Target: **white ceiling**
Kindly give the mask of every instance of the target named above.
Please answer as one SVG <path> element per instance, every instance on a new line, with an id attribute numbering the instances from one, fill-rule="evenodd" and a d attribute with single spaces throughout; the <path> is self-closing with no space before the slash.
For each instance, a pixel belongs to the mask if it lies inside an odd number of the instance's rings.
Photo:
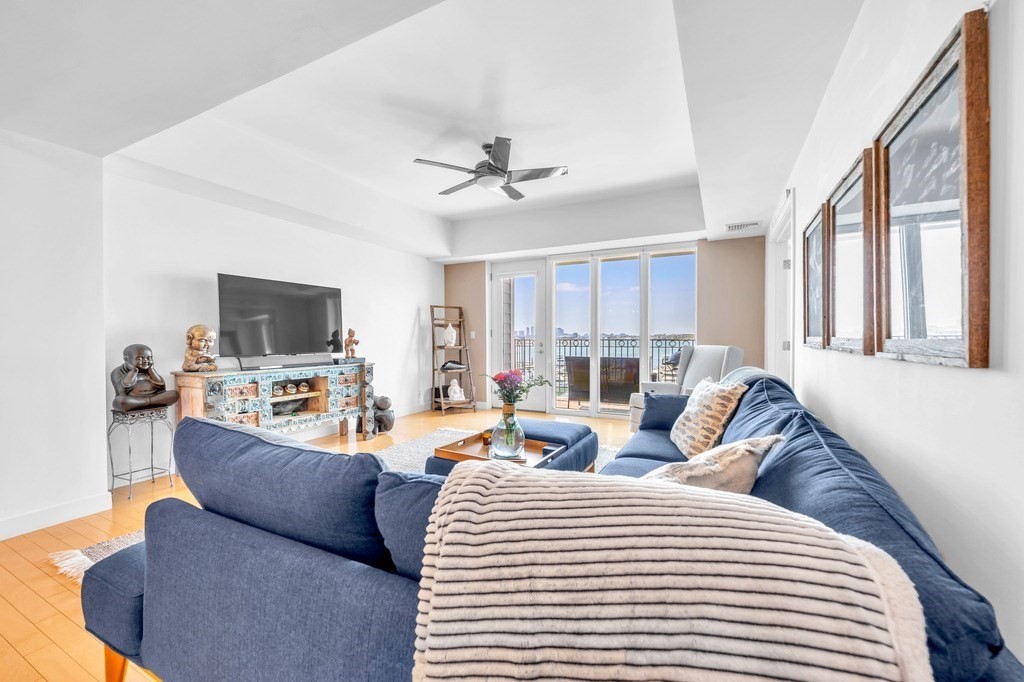
<path id="1" fill-rule="evenodd" d="M 5 0 L 0 5 L 0 128 L 103 156 L 171 126 L 428 7 L 440 0 L 389 0 L 380 3 L 363 0 L 295 0 L 253 3 L 249 0 Z"/>
<path id="2" fill-rule="evenodd" d="M 676 0 L 676 20 L 708 238 L 724 237 L 726 224 L 760 220 L 762 234 L 780 199 L 861 6 L 861 0 Z M 746 230 L 734 236 L 749 236 Z"/>
<path id="3" fill-rule="evenodd" d="M 125 152 L 144 161 L 166 165 L 173 154 L 191 154 L 218 141 L 194 139 L 197 132 L 228 125 L 268 144 L 288 148 L 307 159 L 415 207 L 446 218 L 512 210 L 630 188 L 696 183 L 696 168 L 671 0 L 649 0 L 639 3 L 610 0 L 517 0 L 513 3 L 448 0 L 227 102 L 197 118 L 214 118 L 219 126 L 184 125 L 156 136 Z M 569 175 L 519 185 L 526 198 L 518 203 L 475 186 L 448 197 L 436 193 L 465 179 L 459 172 L 412 164 L 416 156 L 471 167 L 484 157 L 479 145 L 498 135 L 512 138 L 511 168 L 569 165 Z"/>

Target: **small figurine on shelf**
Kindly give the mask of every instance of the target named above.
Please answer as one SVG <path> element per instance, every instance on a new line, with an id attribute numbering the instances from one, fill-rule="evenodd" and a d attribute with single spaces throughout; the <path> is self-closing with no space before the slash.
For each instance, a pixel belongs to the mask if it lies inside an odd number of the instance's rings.
<path id="1" fill-rule="evenodd" d="M 457 379 L 452 379 L 449 385 L 447 392 L 448 400 L 452 402 L 458 402 L 463 401 L 467 398 Z"/>
<path id="2" fill-rule="evenodd" d="M 355 330 L 350 328 L 347 333 L 347 337 L 344 341 L 345 358 L 356 358 L 356 347 L 360 344 L 359 340 L 355 338 Z"/>
<path id="3" fill-rule="evenodd" d="M 123 363 L 112 371 L 110 378 L 116 393 L 112 403 L 113 410 L 124 412 L 171 406 L 178 402 L 179 394 L 174 390 L 167 390 L 165 381 L 155 370 L 151 348 L 143 344 L 133 344 L 126 347 L 123 352 Z"/>
<path id="4" fill-rule="evenodd" d="M 211 328 L 201 324 L 197 324 L 189 328 L 186 334 L 186 345 L 185 358 L 181 368 L 187 372 L 202 372 L 217 371 L 217 366 L 210 352 L 216 341 L 216 332 Z"/>
<path id="5" fill-rule="evenodd" d="M 395 414 L 392 408 L 392 400 L 386 396 L 378 396 L 374 402 L 376 429 L 376 433 L 387 432 L 393 429 L 395 419 Z"/>
<path id="6" fill-rule="evenodd" d="M 331 338 L 324 344 L 330 347 L 332 353 L 342 353 L 344 349 L 344 345 L 340 337 L 340 330 L 334 330 L 332 333 Z"/>
<path id="7" fill-rule="evenodd" d="M 453 347 L 457 345 L 458 337 L 458 331 L 449 323 L 447 327 L 443 331 L 442 335 L 446 347 Z"/>

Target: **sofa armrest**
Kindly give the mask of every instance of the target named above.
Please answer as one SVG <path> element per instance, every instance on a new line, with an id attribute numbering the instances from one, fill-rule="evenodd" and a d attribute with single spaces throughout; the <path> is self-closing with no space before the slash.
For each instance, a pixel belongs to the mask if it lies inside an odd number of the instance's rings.
<path id="1" fill-rule="evenodd" d="M 647 393 L 646 392 L 673 395 L 679 395 L 681 392 L 681 386 L 674 382 L 640 382 L 640 394 Z"/>
<path id="2" fill-rule="evenodd" d="M 197 508 L 180 500 L 164 499 L 149 506 L 146 516 L 146 587 L 143 614 L 142 664 L 164 679 L 411 679 L 418 597 L 416 582 Z"/>

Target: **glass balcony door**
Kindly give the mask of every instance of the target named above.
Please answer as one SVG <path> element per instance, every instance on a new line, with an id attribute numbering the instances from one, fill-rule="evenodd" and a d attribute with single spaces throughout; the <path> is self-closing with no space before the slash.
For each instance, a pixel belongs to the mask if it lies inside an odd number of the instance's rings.
<path id="1" fill-rule="evenodd" d="M 670 251 L 652 250 L 599 254 L 552 260 L 550 278 L 553 283 L 552 302 L 552 336 L 555 369 L 552 406 L 555 412 L 592 415 L 628 415 L 630 395 L 639 391 L 641 381 L 672 381 L 676 378 L 680 347 L 694 343 L 696 294 L 695 256 L 692 250 L 680 249 Z"/>
<path id="2" fill-rule="evenodd" d="M 489 370 L 490 374 L 518 368 L 526 376 L 540 375 L 551 380 L 545 349 L 548 337 L 546 322 L 545 293 L 546 265 L 545 261 L 521 261 L 521 262 L 493 264 L 491 273 L 492 291 L 492 365 Z M 546 411 L 548 392 L 542 387 L 532 389 L 526 400 L 518 404 L 519 410 Z M 500 406 L 491 395 L 489 403 L 493 406 Z M 494 389 L 488 386 L 488 395 Z"/>

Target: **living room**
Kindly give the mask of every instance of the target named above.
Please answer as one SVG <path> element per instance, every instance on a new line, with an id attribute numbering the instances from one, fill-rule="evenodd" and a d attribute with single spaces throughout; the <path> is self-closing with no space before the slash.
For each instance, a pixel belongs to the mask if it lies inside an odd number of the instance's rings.
<path id="1" fill-rule="evenodd" d="M 711 0 L 500 2 L 405 0 L 373 6 L 315 0 L 270 6 L 106 2 L 72 9 L 47 1 L 0 7 L 6 39 L 0 42 L 0 208 L 6 240 L 0 255 L 9 386 L 0 400 L 7 445 L 0 460 L 0 673 L 2 679 L 719 679 L 1024 679 L 1013 653 L 1024 647 L 1024 545 L 1016 521 L 1015 486 L 1024 473 L 1011 445 L 1017 387 L 1024 371 L 1012 343 L 1024 321 L 1017 232 L 1024 114 L 1024 14 L 1018 0 Z M 740 545 L 690 547 L 712 529 L 658 524 L 657 516 L 713 507 L 728 515 L 769 514 L 795 534 L 828 538 L 829 564 L 858 561 L 890 618 L 867 655 L 861 630 L 806 605 L 789 611 L 763 586 L 786 580 L 789 599 L 857 600 L 858 613 L 878 607 L 835 575 L 812 596 L 762 562 L 796 542 L 746 534 Z M 673 605 L 652 573 L 659 562 L 684 589 L 721 593 L 720 574 L 735 562 L 764 573 L 723 609 L 770 614 L 747 629 L 700 614 L 720 600 Z M 536 542 L 528 580 L 444 551 L 442 537 L 484 531 L 502 539 L 472 559 L 512 556 L 515 544 Z M 501 604 L 482 606 L 445 581 L 489 583 Z M 538 517 L 561 522 L 530 538 L 521 516 L 529 504 L 554 504 Z M 633 533 L 656 544 L 630 546 L 613 528 L 632 513 L 645 518 Z M 730 404 L 704 443 L 696 410 Z M 652 613 L 601 611 L 617 592 Z M 615 566 L 629 563 L 644 577 L 625 587 Z M 469 516 L 427 517 L 447 501 Z M 573 588 L 594 579 L 595 591 L 572 602 Z M 495 626 L 474 631 L 473 609 Z M 313 297 L 300 324 L 283 324 Z M 654 619 L 665 641 L 644 639 Z"/>

